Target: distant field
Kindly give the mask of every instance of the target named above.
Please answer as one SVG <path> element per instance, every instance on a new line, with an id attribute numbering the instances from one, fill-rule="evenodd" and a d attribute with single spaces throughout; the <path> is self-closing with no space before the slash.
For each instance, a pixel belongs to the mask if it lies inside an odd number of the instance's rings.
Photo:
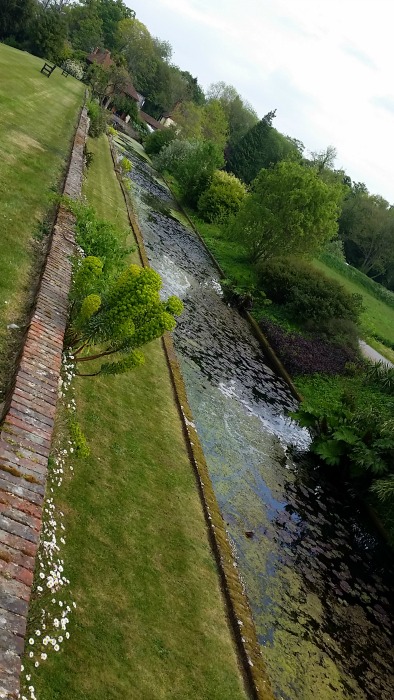
<path id="1" fill-rule="evenodd" d="M 28 302 L 34 276 L 34 265 L 39 257 L 43 221 L 50 207 L 49 195 L 51 188 L 56 186 L 64 172 L 80 106 L 83 98 L 84 86 L 71 77 L 65 78 L 57 68 L 49 79 L 39 73 L 44 61 L 0 43 L 0 221 L 1 241 L 0 272 L 0 400 L 9 369 L 10 355 L 14 331 L 7 330 L 7 325 L 13 323 L 20 324 Z"/>
<path id="2" fill-rule="evenodd" d="M 389 359 L 393 359 L 393 351 L 374 341 L 373 335 L 377 334 L 389 344 L 394 344 L 394 307 L 377 298 L 360 283 L 356 279 L 352 280 L 346 276 L 346 270 L 341 274 L 339 265 L 335 270 L 331 265 L 324 262 L 315 260 L 314 265 L 328 276 L 334 278 L 344 286 L 349 292 L 362 294 L 365 310 L 361 318 L 363 334 L 366 340 L 383 354 L 387 355 Z M 361 277 L 363 273 L 357 273 L 357 277 Z"/>

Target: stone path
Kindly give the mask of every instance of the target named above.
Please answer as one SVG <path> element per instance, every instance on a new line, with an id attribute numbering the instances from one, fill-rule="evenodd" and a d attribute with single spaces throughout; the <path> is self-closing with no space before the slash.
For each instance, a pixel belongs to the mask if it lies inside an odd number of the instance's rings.
<path id="1" fill-rule="evenodd" d="M 68 295 L 71 279 L 71 255 L 74 249 L 74 216 L 61 205 L 59 210 L 34 312 L 27 333 L 12 393 L 8 400 L 5 418 L 0 432 L 0 698 L 18 698 L 19 679 L 36 553 L 39 545 L 48 461 L 55 418 L 58 382 L 60 374 L 63 341 L 68 312 Z M 87 133 L 88 119 L 84 108 L 76 133 L 64 193 L 73 198 L 80 197 L 83 172 L 83 151 Z"/>
<path id="2" fill-rule="evenodd" d="M 362 355 L 366 358 L 376 363 L 381 362 L 389 366 L 390 367 L 394 367 L 393 363 L 391 362 L 368 344 L 361 340 L 360 339 L 359 343 Z"/>

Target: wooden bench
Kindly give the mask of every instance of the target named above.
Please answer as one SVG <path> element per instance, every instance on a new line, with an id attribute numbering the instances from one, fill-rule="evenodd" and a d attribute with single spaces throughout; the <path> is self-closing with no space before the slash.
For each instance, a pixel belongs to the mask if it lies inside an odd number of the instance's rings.
<path id="1" fill-rule="evenodd" d="M 47 76 L 49 78 L 56 67 L 56 65 L 53 66 L 45 62 L 40 72 Z"/>
<path id="2" fill-rule="evenodd" d="M 64 70 L 63 68 L 62 72 L 62 76 L 68 77 L 70 75 L 65 68 Z"/>

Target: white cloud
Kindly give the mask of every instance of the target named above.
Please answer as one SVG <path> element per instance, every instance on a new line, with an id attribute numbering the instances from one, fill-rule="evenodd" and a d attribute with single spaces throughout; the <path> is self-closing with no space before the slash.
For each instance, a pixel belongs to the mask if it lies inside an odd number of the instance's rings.
<path id="1" fill-rule="evenodd" d="M 126 0 L 152 33 L 170 41 L 174 49 L 174 61 L 198 77 L 203 87 L 220 79 L 233 84 L 243 96 L 251 102 L 261 116 L 273 108 L 278 109 L 275 124 L 281 131 L 301 139 L 309 150 L 322 149 L 330 143 L 338 150 L 338 166 L 344 166 L 353 179 L 365 181 L 369 189 L 394 201 L 394 144 L 391 138 L 394 100 L 391 96 L 392 34 L 393 5 L 391 0 L 242 0 L 214 0 L 150 0 Z"/>

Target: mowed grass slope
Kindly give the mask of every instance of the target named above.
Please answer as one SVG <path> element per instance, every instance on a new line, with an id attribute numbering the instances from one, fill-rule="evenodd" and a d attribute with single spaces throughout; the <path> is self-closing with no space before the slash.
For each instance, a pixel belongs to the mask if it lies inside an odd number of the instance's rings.
<path id="1" fill-rule="evenodd" d="M 20 322 L 33 284 L 32 263 L 37 259 L 33 242 L 51 205 L 48 196 L 52 187 L 56 186 L 65 170 L 78 115 L 83 98 L 84 86 L 73 78 L 65 78 L 57 68 L 49 79 L 39 72 L 44 61 L 0 43 L 0 226 L 1 244 L 0 267 L 0 391 L 4 388 L 7 377 L 11 332 L 7 328 L 8 324 Z"/>
<path id="2" fill-rule="evenodd" d="M 365 309 L 361 316 L 361 325 L 364 338 L 378 349 L 389 357 L 394 357 L 394 353 L 389 349 L 373 340 L 373 334 L 376 333 L 389 344 L 394 344 L 394 308 L 376 297 L 368 291 L 365 287 L 350 279 L 346 275 L 341 273 L 339 269 L 335 269 L 328 264 L 320 260 L 315 260 L 314 265 L 325 274 L 341 283 L 350 293 L 357 293 L 362 295 Z M 357 273 L 361 276 L 361 272 Z"/>
<path id="3" fill-rule="evenodd" d="M 146 364 L 128 375 L 76 380 L 78 417 L 91 447 L 91 456 L 86 460 L 74 462 L 75 476 L 65 484 L 59 506 L 67 515 L 65 562 L 77 608 L 70 629 L 71 635 L 62 652 L 41 666 L 34 683 L 39 700 L 166 700 L 241 700 L 246 698 L 227 621 L 215 563 L 211 552 L 194 473 L 189 460 L 162 345 L 159 340 L 146 347 Z M 110 220 L 125 225 L 125 205 L 114 173 L 106 137 L 89 142 L 88 147 L 94 154 L 85 189 L 88 201 Z"/>

